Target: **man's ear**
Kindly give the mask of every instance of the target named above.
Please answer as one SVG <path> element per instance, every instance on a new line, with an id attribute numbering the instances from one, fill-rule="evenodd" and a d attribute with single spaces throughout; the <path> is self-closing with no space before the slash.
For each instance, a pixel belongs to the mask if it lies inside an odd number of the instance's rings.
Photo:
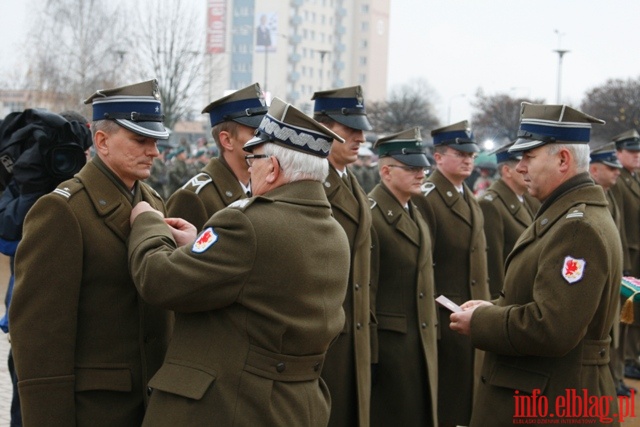
<path id="1" fill-rule="evenodd" d="M 271 156 L 268 160 L 270 161 L 271 170 L 270 171 L 265 178 L 266 182 L 270 184 L 274 183 L 278 180 L 281 175 L 282 171 L 278 160 L 275 156 Z"/>
<path id="2" fill-rule="evenodd" d="M 559 161 L 560 171 L 563 172 L 567 170 L 572 159 L 572 155 L 570 151 L 566 149 L 561 149 L 558 154 L 559 157 Z"/>
<path id="3" fill-rule="evenodd" d="M 93 145 L 96 151 L 103 154 L 108 154 L 108 146 L 107 142 L 109 138 L 108 134 L 101 130 L 99 130 L 95 133 Z"/>
<path id="4" fill-rule="evenodd" d="M 233 145 L 231 141 L 231 136 L 229 132 L 227 131 L 221 131 L 218 136 L 218 139 L 220 143 L 220 145 L 222 145 L 226 151 L 233 151 Z"/>

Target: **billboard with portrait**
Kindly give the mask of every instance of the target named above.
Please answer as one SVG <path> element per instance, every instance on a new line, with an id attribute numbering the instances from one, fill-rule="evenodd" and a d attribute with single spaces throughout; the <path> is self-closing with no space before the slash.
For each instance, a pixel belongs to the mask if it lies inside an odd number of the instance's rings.
<path id="1" fill-rule="evenodd" d="M 277 36 L 278 20 L 277 13 L 273 12 L 261 12 L 256 14 L 255 20 L 256 24 L 255 37 L 255 48 L 256 52 L 265 52 L 266 49 L 269 52 L 275 52 L 277 47 Z"/>

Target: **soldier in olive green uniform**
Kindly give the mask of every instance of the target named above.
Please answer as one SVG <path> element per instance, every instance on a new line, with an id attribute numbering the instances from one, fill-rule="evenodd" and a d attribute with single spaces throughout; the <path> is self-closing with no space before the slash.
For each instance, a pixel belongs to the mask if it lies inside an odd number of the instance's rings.
<path id="1" fill-rule="evenodd" d="M 471 299 L 489 299 L 487 276 L 486 243 L 483 228 L 482 212 L 471 191 L 464 181 L 473 171 L 473 160 L 479 149 L 474 141 L 467 120 L 432 131 L 436 169 L 423 186 L 423 195 L 414 196 L 413 201 L 424 216 L 431 232 L 436 295 L 444 295 L 458 304 Z M 438 346 L 438 418 L 440 425 L 467 425 L 470 419 L 474 384 L 474 366 L 480 362 L 469 339 L 453 332 L 445 326 L 449 313 L 446 309 L 439 307 L 440 322 Z"/>
<path id="2" fill-rule="evenodd" d="M 24 426 L 77 425 L 106 426 L 140 426 L 145 412 L 148 380 L 162 364 L 170 332 L 170 312 L 147 305 L 138 294 L 129 273 L 126 243 L 130 233 L 129 216 L 133 206 L 143 200 L 162 212 L 165 204 L 153 189 L 138 180 L 147 179 L 152 161 L 158 154 L 155 141 L 169 137 L 163 125 L 157 82 L 151 81 L 126 87 L 99 91 L 84 102 L 93 104 L 92 131 L 96 156 L 72 179 L 62 183 L 51 193 L 40 198 L 30 211 L 25 221 L 24 236 L 16 255 L 16 282 L 10 312 L 12 346 L 18 375 Z"/>
<path id="3" fill-rule="evenodd" d="M 640 167 L 640 136 L 634 128 L 613 138 L 616 148 L 617 157 L 623 167 L 619 178 L 611 190 L 613 196 L 620 208 L 624 224 L 626 239 L 626 244 L 624 248 L 629 264 L 625 267 L 624 276 L 640 277 L 640 182 L 638 178 L 638 171 Z M 626 328 L 626 335 L 624 343 L 625 359 L 625 376 L 635 379 L 640 379 L 640 364 L 638 359 L 640 355 L 640 305 L 634 304 L 634 324 L 624 326 L 622 334 Z"/>
<path id="4" fill-rule="evenodd" d="M 151 186 L 164 200 L 167 197 L 166 192 L 167 181 L 168 177 L 167 172 L 167 165 L 165 159 L 165 154 L 168 149 L 168 145 L 163 145 L 159 143 L 157 145 L 159 153 L 158 157 L 154 158 L 150 172 L 150 176 L 144 182 Z"/>
<path id="5" fill-rule="evenodd" d="M 613 142 L 608 144 L 598 144 L 591 148 L 589 172 L 594 182 L 603 188 L 608 204 L 608 208 L 621 237 L 622 248 L 626 248 L 626 237 L 621 212 L 610 190 L 615 184 L 621 172 L 622 165 L 618 160 L 615 151 L 615 145 Z M 631 389 L 624 383 L 624 350 L 625 334 L 626 328 L 620 326 L 620 303 L 617 308 L 612 332 L 611 353 L 609 366 L 616 385 L 616 394 L 623 396 L 631 396 Z M 623 271 L 629 270 L 630 261 L 627 252 L 623 249 Z"/>
<path id="6" fill-rule="evenodd" d="M 516 170 L 524 175 L 530 194 L 543 202 L 534 221 L 521 236 L 507 260 L 504 293 L 494 305 L 485 301 L 471 301 L 462 305 L 463 311 L 451 314 L 451 328 L 471 338 L 475 346 L 486 351 L 481 380 L 475 399 L 471 427 L 510 426 L 519 421 L 541 425 L 567 416 L 583 424 L 619 425 L 616 392 L 608 365 L 610 334 L 619 297 L 622 268 L 621 243 L 602 188 L 595 186 L 588 174 L 590 124 L 604 122 L 564 105 L 539 105 L 523 103 L 519 138 L 509 150 L 524 152 Z M 548 410 L 532 411 L 523 400 L 532 399 L 536 394 L 538 401 L 548 401 Z M 579 394 L 578 402 L 566 397 L 571 392 Z M 577 409 L 576 404 L 593 408 L 589 411 Z M 603 405 L 593 410 L 594 398 Z M 567 405 L 573 405 L 572 416 Z"/>
<path id="7" fill-rule="evenodd" d="M 372 386 L 371 409 L 371 426 L 437 426 L 437 329 L 431 245 L 428 226 L 411 201 L 411 195 L 421 194 L 421 186 L 429 163 L 423 150 L 419 127 L 378 139 L 375 145 L 380 156 L 379 165 L 382 181 L 370 193 L 375 254 L 372 258 L 372 268 L 376 273 L 376 312 L 378 323 L 378 363 Z"/>
<path id="8" fill-rule="evenodd" d="M 243 145 L 251 138 L 267 110 L 262 99 L 260 86 L 256 83 L 213 102 L 203 109 L 203 113 L 209 113 L 212 130 L 212 135 L 219 149 L 220 157 L 211 159 L 205 167 L 172 195 L 167 203 L 168 215 L 185 219 L 201 230 L 203 225 L 213 214 L 237 200 L 245 198 L 250 195 L 251 189 L 249 172 L 244 157 Z"/>
<path id="9" fill-rule="evenodd" d="M 189 169 L 186 161 L 189 154 L 185 147 L 179 146 L 174 150 L 172 160 L 168 167 L 167 176 L 168 174 L 167 194 L 170 196 L 184 185 L 188 179 L 189 173 Z"/>
<path id="10" fill-rule="evenodd" d="M 492 152 L 496 155 L 500 179 L 493 183 L 482 196 L 478 198 L 478 203 L 483 212 L 484 222 L 484 230 L 487 242 L 487 261 L 489 276 L 489 286 L 492 299 L 497 299 L 503 287 L 504 271 L 504 262 L 520 235 L 532 221 L 535 214 L 534 208 L 528 204 L 528 200 L 523 197 L 527 190 L 523 176 L 514 169 L 521 157 L 516 153 L 509 153 L 508 148 L 513 144 L 507 144 Z"/>
<path id="11" fill-rule="evenodd" d="M 324 183 L 325 192 L 335 217 L 347 234 L 350 248 L 350 262 L 349 285 L 344 303 L 346 319 L 342 332 L 329 350 L 322 375 L 330 390 L 333 404 L 329 426 L 334 427 L 368 426 L 371 383 L 371 357 L 372 338 L 375 334 L 375 322 L 371 321 L 372 308 L 370 281 L 371 233 L 371 214 L 367 197 L 353 174 L 347 166 L 356 161 L 359 145 L 365 142 L 364 131 L 372 128 L 367 118 L 361 87 L 356 86 L 314 93 L 314 118 L 342 137 L 346 143 L 335 141 L 328 158 L 330 165 L 329 175 Z"/>
<path id="12" fill-rule="evenodd" d="M 320 375 L 326 351 L 344 325 L 343 302 L 348 280 L 348 243 L 344 232 L 332 215 L 321 185 L 328 171 L 327 156 L 333 140 L 341 138 L 295 108 L 275 97 L 255 136 L 247 144 L 254 197 L 236 202 L 212 216 L 194 241 L 195 228 L 181 219 L 168 219 L 171 229 L 148 206 L 141 204 L 131 213 L 132 229 L 129 247 L 132 276 L 142 295 L 158 305 L 175 310 L 176 324 L 165 362 L 149 384 L 154 388 L 144 424 L 151 426 L 327 426 L 332 398 Z"/>

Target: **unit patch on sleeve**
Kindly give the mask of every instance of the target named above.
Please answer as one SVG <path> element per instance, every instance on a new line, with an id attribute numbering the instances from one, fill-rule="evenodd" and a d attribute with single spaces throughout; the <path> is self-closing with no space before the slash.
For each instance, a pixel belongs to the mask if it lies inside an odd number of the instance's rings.
<path id="1" fill-rule="evenodd" d="M 582 279 L 586 265 L 586 261 L 583 259 L 577 259 L 570 256 L 566 256 L 564 261 L 562 269 L 562 276 L 570 285 Z"/>
<path id="2" fill-rule="evenodd" d="M 203 253 L 218 241 L 218 236 L 215 232 L 212 227 L 208 227 L 198 236 L 193 244 L 192 248 L 192 252 L 197 253 Z"/>

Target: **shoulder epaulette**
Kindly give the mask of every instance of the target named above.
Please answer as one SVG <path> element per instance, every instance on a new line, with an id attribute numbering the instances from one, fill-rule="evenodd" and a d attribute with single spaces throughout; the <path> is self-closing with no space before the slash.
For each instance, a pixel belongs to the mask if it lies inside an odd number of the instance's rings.
<path id="1" fill-rule="evenodd" d="M 63 197 L 68 199 L 75 193 L 84 188 L 84 184 L 77 178 L 73 178 L 58 185 L 57 189 L 54 189 L 52 193 Z"/>
<path id="2" fill-rule="evenodd" d="M 369 197 L 368 199 L 370 204 L 370 210 L 372 210 L 377 204 L 377 202 L 373 199 Z"/>
<path id="3" fill-rule="evenodd" d="M 212 178 L 208 174 L 204 173 L 199 173 L 193 177 L 186 183 L 183 185 L 182 189 L 186 189 L 194 192 L 198 194 L 206 184 L 212 182 Z"/>
<path id="4" fill-rule="evenodd" d="M 585 214 L 585 209 L 586 205 L 585 204 L 581 204 L 571 208 L 565 217 L 566 219 L 577 218 L 583 218 Z"/>
<path id="5" fill-rule="evenodd" d="M 421 186 L 421 190 L 424 196 L 427 196 L 434 188 L 435 190 L 435 184 L 431 182 L 426 182 Z"/>
<path id="6" fill-rule="evenodd" d="M 240 199 L 235 201 L 228 206 L 228 208 L 233 208 L 238 209 L 244 211 L 248 206 L 252 204 L 252 202 L 257 199 L 255 198 L 243 198 L 245 199 Z"/>

